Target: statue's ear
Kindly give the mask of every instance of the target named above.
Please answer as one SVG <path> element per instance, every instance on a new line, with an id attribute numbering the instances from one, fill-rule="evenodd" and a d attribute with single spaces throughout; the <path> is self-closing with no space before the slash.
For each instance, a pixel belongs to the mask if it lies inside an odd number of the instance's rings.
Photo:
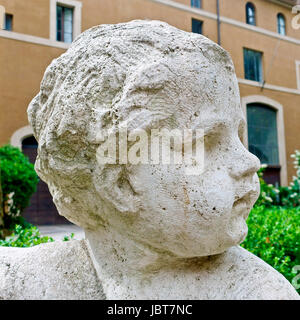
<path id="1" fill-rule="evenodd" d="M 119 212 L 126 213 L 135 213 L 139 211 L 140 205 L 140 200 L 137 193 L 132 186 L 130 182 L 124 166 L 119 165 L 117 166 L 112 165 L 108 165 L 103 168 L 98 169 L 94 179 L 95 187 L 100 197 L 117 209 Z"/>

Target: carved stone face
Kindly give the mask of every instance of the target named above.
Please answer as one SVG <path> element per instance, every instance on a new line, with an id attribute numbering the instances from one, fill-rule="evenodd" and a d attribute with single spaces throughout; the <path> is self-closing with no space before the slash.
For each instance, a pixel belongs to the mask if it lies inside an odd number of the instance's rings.
<path id="1" fill-rule="evenodd" d="M 32 101 L 28 111 L 30 120 L 39 144 L 39 157 L 36 164 L 37 172 L 47 183 L 60 213 L 86 229 L 95 230 L 103 228 L 111 229 L 135 241 L 180 257 L 204 256 L 220 253 L 243 240 L 247 232 L 245 220 L 259 193 L 259 185 L 256 172 L 259 168 L 259 160 L 246 150 L 241 141 L 245 127 L 245 119 L 241 109 L 238 86 L 232 62 L 226 51 L 202 36 L 184 32 L 158 21 L 134 21 L 130 23 L 88 30 L 77 39 L 70 49 L 47 69 L 39 95 Z M 133 165 L 102 165 L 97 162 L 96 151 L 99 144 L 96 137 L 100 129 L 113 127 L 126 123 L 130 129 L 204 129 L 204 145 L 205 149 L 204 172 L 199 175 L 187 175 L 182 165 L 145 164 Z"/>
<path id="2" fill-rule="evenodd" d="M 170 110 L 172 122 L 168 118 L 156 128 L 164 126 L 170 129 L 203 129 L 205 134 L 204 143 L 204 172 L 199 175 L 188 175 L 185 171 L 184 165 L 128 165 L 126 179 L 134 193 L 129 193 L 122 202 L 124 207 L 131 207 L 133 202 L 137 214 L 133 221 L 113 221 L 119 230 L 124 228 L 130 236 L 161 250 L 165 250 L 182 257 L 205 256 L 223 252 L 229 247 L 241 243 L 247 233 L 246 219 L 259 194 L 259 181 L 256 173 L 259 168 L 259 160 L 245 148 L 241 141 L 246 125 L 245 118 L 241 108 L 237 81 L 234 74 L 220 68 L 214 69 L 213 65 L 209 65 L 210 75 L 205 76 L 203 70 L 195 71 L 202 61 L 189 55 L 185 55 L 184 59 L 176 58 L 170 61 L 169 68 L 177 77 L 171 77 L 174 87 L 160 94 L 159 103 L 163 104 L 165 110 Z M 155 78 L 162 78 L 159 74 L 149 78 L 148 73 L 155 74 L 155 67 L 141 70 L 142 82 L 138 76 L 136 81 L 145 83 L 148 78 L 148 88 Z M 131 94 L 121 104 L 136 100 L 136 94 Z M 214 84 L 219 88 L 212 93 L 212 88 Z M 210 92 L 210 97 L 205 99 Z"/>

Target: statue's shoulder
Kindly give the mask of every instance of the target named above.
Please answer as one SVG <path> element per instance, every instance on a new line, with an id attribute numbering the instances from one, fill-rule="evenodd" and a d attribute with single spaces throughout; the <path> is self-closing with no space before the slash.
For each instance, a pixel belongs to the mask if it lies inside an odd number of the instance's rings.
<path id="1" fill-rule="evenodd" d="M 51 243 L 43 244 L 29 248 L 16 248 L 0 247 L 0 300 L 3 299 L 105 299 L 102 287 L 92 263 L 85 240 L 73 240 L 68 242 L 59 241 Z"/>
<path id="2" fill-rule="evenodd" d="M 239 246 L 236 246 L 229 249 L 222 257 L 222 265 L 227 271 L 223 270 L 227 277 L 226 282 L 228 287 L 227 289 L 232 292 L 233 297 L 239 297 L 239 299 L 263 299 L 278 300 L 276 299 L 284 300 L 299 299 L 299 295 L 287 279 L 268 264 L 250 252 Z"/>

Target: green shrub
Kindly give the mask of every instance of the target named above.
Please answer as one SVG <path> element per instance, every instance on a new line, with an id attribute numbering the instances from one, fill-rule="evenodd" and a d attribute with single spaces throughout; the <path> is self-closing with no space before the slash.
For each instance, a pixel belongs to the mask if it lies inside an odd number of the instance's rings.
<path id="1" fill-rule="evenodd" d="M 20 225 L 15 225 L 15 227 L 12 235 L 8 237 L 4 240 L 0 240 L 0 246 L 13 247 L 30 247 L 44 243 L 53 242 L 53 238 L 46 236 L 41 236 L 39 231 L 37 227 L 30 225 L 29 227 L 25 228 Z"/>
<path id="2" fill-rule="evenodd" d="M 52 242 L 55 240 L 51 237 L 45 236 L 41 236 L 39 231 L 37 227 L 32 225 L 24 220 L 20 219 L 23 225 L 16 224 L 14 228 L 12 235 L 11 235 L 4 240 L 0 240 L 0 246 L 13 247 L 30 247 L 44 243 Z M 61 241 L 69 241 L 74 240 L 74 233 L 72 233 L 68 236 L 64 236 Z"/>
<path id="3" fill-rule="evenodd" d="M 266 167 L 266 165 L 262 165 L 260 169 L 257 173 L 259 178 L 260 186 L 260 195 L 257 201 L 256 200 L 256 205 L 261 206 L 259 205 L 271 206 L 276 205 L 280 205 L 280 198 L 279 194 L 280 192 L 278 188 L 274 187 L 274 185 L 266 183 L 263 178 L 263 174 Z"/>
<path id="4" fill-rule="evenodd" d="M 69 241 L 74 239 L 74 233 L 71 233 L 70 236 L 64 236 L 63 241 Z"/>
<path id="5" fill-rule="evenodd" d="M 274 268 L 281 273 L 291 282 L 295 275 L 293 272 L 293 267 L 300 264 L 300 207 L 294 208 L 270 207 L 270 208 L 263 206 L 255 206 L 252 210 L 247 221 L 249 230 L 248 235 L 241 246 L 248 250 L 269 264 Z M 300 294 L 300 289 L 297 290 Z"/>
<path id="6" fill-rule="evenodd" d="M 3 221 L 4 219 L 4 229 L 12 229 L 23 211 L 29 204 L 30 198 L 35 191 L 38 182 L 38 178 L 33 165 L 30 163 L 28 158 L 18 149 L 9 145 L 6 145 L 0 148 L 1 183 L 3 196 L 3 203 L 1 204 L 4 214 Z"/>
<path id="7" fill-rule="evenodd" d="M 293 180 L 288 187 L 281 187 L 281 201 L 282 205 L 287 206 L 294 206 L 292 207 L 300 206 L 300 151 L 296 149 L 295 153 L 290 156 L 295 159 L 294 161 L 294 165 L 296 169 L 296 176 L 293 177 Z"/>

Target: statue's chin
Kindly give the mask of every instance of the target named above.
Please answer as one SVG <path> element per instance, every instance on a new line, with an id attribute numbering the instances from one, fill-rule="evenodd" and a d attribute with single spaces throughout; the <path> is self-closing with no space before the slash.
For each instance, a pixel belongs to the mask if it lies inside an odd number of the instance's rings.
<path id="1" fill-rule="evenodd" d="M 246 223 L 246 220 L 243 215 L 241 215 L 233 218 L 230 223 L 228 227 L 228 232 L 227 232 L 229 239 L 230 237 L 231 246 L 238 245 L 242 242 L 243 242 L 247 235 L 248 231 L 248 227 Z"/>
<path id="2" fill-rule="evenodd" d="M 193 249 L 187 250 L 182 250 L 181 248 L 177 250 L 174 248 L 171 253 L 179 258 L 185 259 L 206 257 L 208 256 L 221 254 L 223 253 L 229 248 L 239 243 L 227 242 L 220 245 L 216 244 L 211 246 L 212 247 L 200 248 L 201 247 L 200 243 L 198 248 L 196 243 L 193 243 Z"/>

